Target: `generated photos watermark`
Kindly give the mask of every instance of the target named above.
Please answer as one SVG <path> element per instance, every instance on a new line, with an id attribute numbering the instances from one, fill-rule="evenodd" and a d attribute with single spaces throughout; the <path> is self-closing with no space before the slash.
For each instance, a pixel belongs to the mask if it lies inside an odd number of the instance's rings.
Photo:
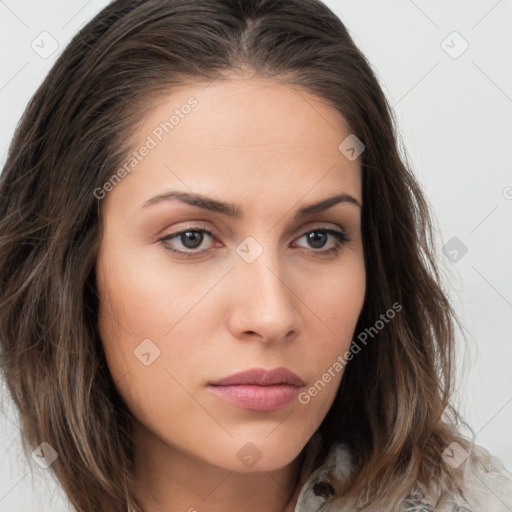
<path id="1" fill-rule="evenodd" d="M 380 317 L 373 326 L 364 329 L 352 342 L 350 348 L 343 354 L 338 356 L 337 360 L 325 371 L 319 379 L 305 391 L 299 393 L 298 400 L 301 404 L 306 405 L 311 401 L 311 398 L 317 396 L 336 375 L 341 372 L 349 361 L 363 349 L 357 342 L 366 346 L 368 341 L 369 336 L 373 339 L 378 333 L 382 329 L 396 316 L 396 313 L 402 311 L 402 305 L 396 302 L 385 313 L 380 315 Z"/>
<path id="2" fill-rule="evenodd" d="M 130 157 L 125 162 L 102 186 L 95 189 L 93 193 L 96 199 L 100 200 L 104 198 L 108 192 L 115 188 L 127 174 L 131 173 L 144 158 L 163 141 L 164 137 L 170 133 L 186 116 L 192 112 L 192 109 L 198 105 L 198 100 L 193 97 L 189 97 L 186 103 L 175 109 L 169 119 L 162 122 L 152 130 L 151 134 L 148 135 L 145 141 L 137 150 L 133 151 Z"/>

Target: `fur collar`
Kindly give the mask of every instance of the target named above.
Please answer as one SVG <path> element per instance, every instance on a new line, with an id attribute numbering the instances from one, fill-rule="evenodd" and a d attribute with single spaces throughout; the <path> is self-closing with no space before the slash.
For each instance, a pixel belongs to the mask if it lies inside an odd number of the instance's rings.
<path id="1" fill-rule="evenodd" d="M 407 496 L 393 507 L 379 512 L 512 512 L 512 476 L 503 466 L 500 461 L 479 445 L 473 445 L 472 449 L 480 461 L 478 465 L 469 465 L 469 458 L 457 469 L 463 472 L 463 492 L 445 492 L 441 495 L 434 496 L 418 482 L 412 489 Z M 349 448 L 343 444 L 338 444 L 332 448 L 325 462 L 313 472 L 307 470 L 311 462 L 310 455 L 306 458 L 301 476 L 297 501 L 294 512 L 352 512 L 356 509 L 339 494 L 340 483 L 349 477 L 352 469 L 352 456 Z"/>

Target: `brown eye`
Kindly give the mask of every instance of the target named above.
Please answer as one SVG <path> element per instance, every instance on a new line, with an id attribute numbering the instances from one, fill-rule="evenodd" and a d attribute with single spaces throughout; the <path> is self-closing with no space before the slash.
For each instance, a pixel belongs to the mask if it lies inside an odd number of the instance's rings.
<path id="1" fill-rule="evenodd" d="M 191 227 L 172 234 L 165 237 L 160 240 L 166 249 L 174 253 L 186 255 L 199 254 L 205 252 L 209 249 L 195 250 L 202 245 L 205 238 L 205 234 L 213 239 L 213 235 L 210 231 L 200 228 L 193 228 Z M 170 243 L 173 240 L 177 240 L 185 250 L 177 249 L 173 248 Z"/>
<path id="2" fill-rule="evenodd" d="M 349 238 L 347 234 L 341 231 L 335 229 L 321 228 L 311 230 L 301 236 L 300 238 L 306 237 L 307 243 L 314 249 L 318 249 L 314 252 L 324 253 L 337 252 L 342 245 L 349 241 Z M 327 243 L 329 237 L 334 237 L 334 247 L 321 250 Z"/>
<path id="3" fill-rule="evenodd" d="M 190 258 L 205 253 L 211 249 L 211 247 L 197 250 L 205 243 L 205 235 L 213 240 L 214 236 L 210 231 L 200 227 L 191 226 L 166 236 L 159 240 L 163 245 L 165 249 L 178 256 Z M 348 235 L 342 231 L 330 228 L 317 228 L 306 232 L 298 238 L 305 238 L 309 247 L 313 253 L 324 254 L 337 253 L 343 244 L 347 243 L 349 239 Z M 332 246 L 325 249 L 324 248 L 328 243 L 330 238 L 334 238 Z M 181 245 L 181 249 L 176 247 L 177 244 Z"/>

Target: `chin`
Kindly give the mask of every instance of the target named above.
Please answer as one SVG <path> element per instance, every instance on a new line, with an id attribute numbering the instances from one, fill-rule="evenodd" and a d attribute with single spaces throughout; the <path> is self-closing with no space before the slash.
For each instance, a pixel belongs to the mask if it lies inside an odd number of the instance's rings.
<path id="1" fill-rule="evenodd" d="M 239 441 L 232 439 L 229 446 L 219 454 L 219 458 L 216 465 L 223 467 L 228 470 L 244 473 L 263 472 L 271 472 L 280 470 L 287 466 L 295 460 L 300 453 L 307 441 L 291 438 L 284 439 L 277 435 L 271 440 L 272 434 L 267 439 L 263 438 L 254 438 L 252 441 L 247 438 Z M 234 453 L 235 457 L 226 457 L 226 453 Z"/>

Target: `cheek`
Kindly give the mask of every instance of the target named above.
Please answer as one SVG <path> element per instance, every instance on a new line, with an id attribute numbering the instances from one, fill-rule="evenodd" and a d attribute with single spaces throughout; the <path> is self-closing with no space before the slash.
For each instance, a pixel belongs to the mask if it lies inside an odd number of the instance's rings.
<path id="1" fill-rule="evenodd" d="M 116 387 L 130 411 L 142 422 L 151 417 L 151 422 L 166 424 L 172 432 L 180 426 L 171 421 L 178 410 L 180 417 L 198 415 L 195 405 L 180 383 L 186 382 L 194 354 L 197 350 L 193 328 L 186 322 L 180 323 L 190 306 L 182 301 L 176 301 L 176 293 L 166 290 L 161 279 L 155 279 L 155 269 L 133 261 L 129 266 L 119 265 L 115 268 L 110 265 L 110 271 L 104 272 L 98 280 L 98 289 L 100 297 L 99 320 L 99 330 L 108 366 Z M 137 272 L 130 271 L 132 263 L 137 268 Z M 187 338 L 184 330 L 188 326 Z M 175 432 L 177 436 L 183 435 Z"/>
<path id="2" fill-rule="evenodd" d="M 164 312 L 165 306 L 157 298 L 160 293 L 156 277 L 159 272 L 152 272 L 147 262 L 142 261 L 135 251 L 131 252 L 114 236 L 104 238 L 96 265 L 97 285 L 99 300 L 99 330 L 108 364 L 113 377 L 116 382 L 124 378 L 128 373 L 135 372 L 135 374 L 149 362 L 157 361 L 161 354 L 160 339 L 162 330 L 170 327 L 164 325 L 166 316 Z M 117 247 L 124 247 L 123 251 L 116 250 Z"/>
<path id="3" fill-rule="evenodd" d="M 113 242 L 105 243 L 97 261 L 97 284 L 100 301 L 100 331 L 106 345 L 116 345 L 115 340 L 117 336 L 138 344 L 147 338 L 157 340 L 161 340 L 176 327 L 204 294 L 208 286 L 207 280 L 199 278 L 185 265 L 171 272 L 165 254 L 150 247 L 130 246 L 125 242 L 117 244 Z M 123 246 L 123 251 L 116 251 L 115 246 Z M 134 349 L 136 345 L 125 350 Z"/>
<path id="4" fill-rule="evenodd" d="M 323 353 L 332 355 L 348 348 L 358 319 L 364 303 L 366 287 L 366 275 L 362 251 L 353 251 L 344 259 L 340 261 L 340 269 L 322 276 L 322 280 L 314 285 L 309 279 L 309 293 L 305 288 L 303 293 L 307 300 L 307 304 L 311 309 L 319 328 L 324 335 L 320 337 L 318 345 Z"/>
<path id="5" fill-rule="evenodd" d="M 341 263 L 338 270 L 315 281 L 307 280 L 309 293 L 305 295 L 310 312 L 306 312 L 304 318 L 310 318 L 304 327 L 305 341 L 301 348 L 304 359 L 308 361 L 309 379 L 298 398 L 304 414 L 308 417 L 312 427 L 316 428 L 325 416 L 333 402 L 346 367 L 352 355 L 347 359 L 352 340 L 356 334 L 355 328 L 365 300 L 366 276 L 362 251 L 349 254 Z M 307 290 L 303 289 L 301 293 L 305 294 Z"/>
<path id="6" fill-rule="evenodd" d="M 195 404 L 184 390 L 183 385 L 187 387 L 201 357 L 202 346 L 209 337 L 207 331 L 221 316 L 217 303 L 202 299 L 218 280 L 218 270 L 207 276 L 198 276 L 197 271 L 193 272 L 192 265 L 170 266 L 165 253 L 144 248 L 114 242 L 113 238 L 111 243 L 105 243 L 97 261 L 97 286 L 100 300 L 99 315 L 99 330 L 108 366 L 115 384 L 130 410 L 139 418 L 145 418 L 162 415 L 168 410 L 179 410 L 181 414 L 197 414 Z M 122 254 L 114 249 L 118 246 L 123 246 Z M 204 367 L 213 360 L 211 354 Z"/>

